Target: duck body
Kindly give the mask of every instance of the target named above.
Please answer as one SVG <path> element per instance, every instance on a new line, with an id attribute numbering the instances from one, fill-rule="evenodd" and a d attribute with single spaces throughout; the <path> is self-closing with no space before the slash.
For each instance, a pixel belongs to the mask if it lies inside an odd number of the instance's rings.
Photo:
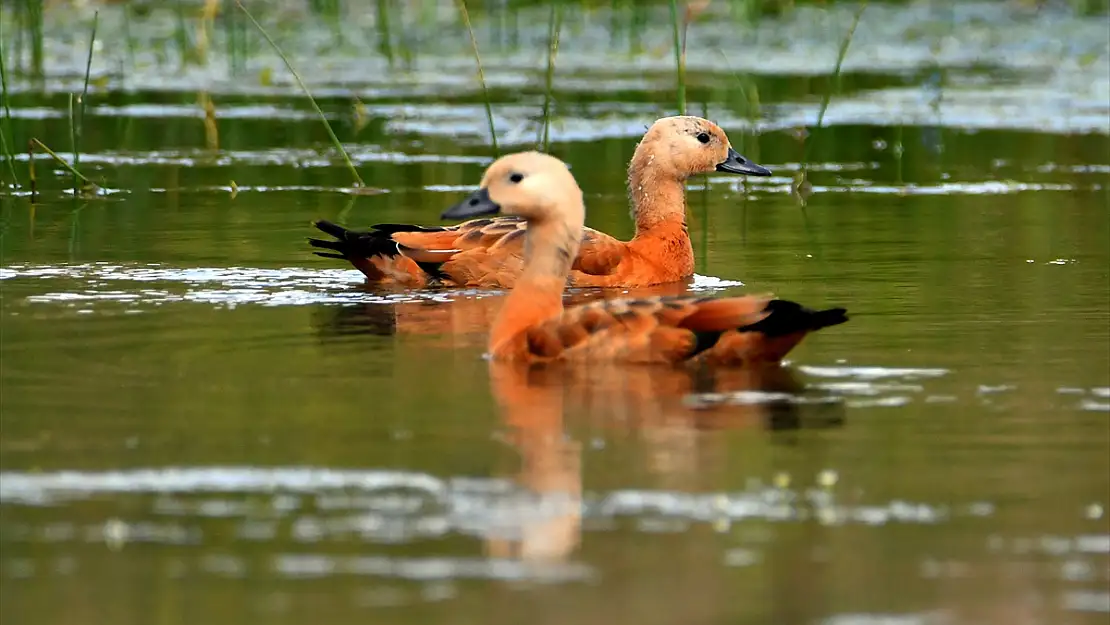
<path id="1" fill-rule="evenodd" d="M 569 271 L 567 285 L 577 287 L 639 287 L 690 279 L 694 270 L 694 255 L 686 225 L 684 181 L 691 175 L 713 171 L 765 176 L 771 172 L 733 151 L 723 130 L 706 119 L 680 116 L 657 120 L 638 145 L 629 166 L 628 185 L 636 231 L 632 240 L 624 242 L 600 231 L 583 227 L 579 250 Z M 328 250 L 316 255 L 347 260 L 364 274 L 368 283 L 418 288 L 434 286 L 512 288 L 523 270 L 523 243 L 528 221 L 512 215 L 468 220 L 451 226 L 428 226 L 404 224 L 378 224 L 365 231 L 354 231 L 321 219 L 314 227 L 332 236 L 333 240 L 309 239 L 311 246 Z"/>
<path id="2" fill-rule="evenodd" d="M 633 363 L 707 364 L 736 366 L 778 362 L 809 333 L 848 321 L 845 309 L 812 310 L 794 302 L 763 296 L 721 298 L 689 296 L 662 296 L 650 298 L 603 300 L 570 308 L 544 321 L 532 324 L 491 347 L 491 355 L 500 360 L 539 362 L 548 361 L 617 361 Z"/>
<path id="3" fill-rule="evenodd" d="M 502 157 L 487 169 L 479 189 L 468 198 L 445 211 L 444 219 L 501 213 L 522 217 L 530 224 L 523 238 L 522 271 L 496 318 L 489 336 L 489 354 L 495 360 L 535 362 L 565 361 L 570 362 L 598 361 L 648 363 L 701 363 L 736 365 L 778 362 L 809 333 L 848 321 L 845 308 L 815 310 L 767 295 L 720 298 L 676 295 L 602 300 L 565 308 L 561 294 L 578 260 L 585 212 L 581 193 L 568 169 L 558 159 L 532 151 Z"/>
<path id="4" fill-rule="evenodd" d="M 411 288 L 458 287 L 513 288 L 523 268 L 523 245 L 527 222 L 518 217 L 493 217 L 466 221 L 456 225 L 439 227 L 402 224 L 378 224 L 365 231 L 353 231 L 324 220 L 315 223 L 317 228 L 333 236 L 335 241 L 310 240 L 318 247 L 327 247 L 336 253 L 316 252 L 321 256 L 348 260 L 367 277 L 367 282 Z M 689 279 L 693 275 L 694 258 L 685 223 L 661 225 L 646 235 L 624 242 L 592 228 L 583 228 L 580 250 L 568 276 L 567 287 L 640 287 Z"/>

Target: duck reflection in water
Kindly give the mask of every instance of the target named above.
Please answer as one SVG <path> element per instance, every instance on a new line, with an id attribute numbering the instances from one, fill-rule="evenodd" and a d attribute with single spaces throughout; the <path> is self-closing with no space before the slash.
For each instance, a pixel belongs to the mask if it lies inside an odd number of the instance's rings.
<path id="1" fill-rule="evenodd" d="M 567 430 L 593 431 L 601 441 L 623 433 L 637 433 L 647 450 L 648 471 L 657 476 L 663 489 L 695 489 L 704 446 L 723 442 L 720 430 L 739 427 L 764 427 L 773 431 L 812 427 L 836 427 L 843 423 L 843 403 L 808 400 L 803 386 L 789 370 L 779 365 L 738 369 L 703 368 L 696 370 L 659 366 L 602 365 L 587 367 L 560 364 L 535 365 L 489 361 L 490 387 L 506 431 L 504 440 L 520 454 L 520 466 L 512 478 L 525 494 L 512 509 L 516 517 L 505 523 L 505 532 L 487 539 L 486 550 L 489 557 L 518 559 L 539 564 L 564 560 L 579 547 L 582 524 L 583 478 L 583 442 Z"/>

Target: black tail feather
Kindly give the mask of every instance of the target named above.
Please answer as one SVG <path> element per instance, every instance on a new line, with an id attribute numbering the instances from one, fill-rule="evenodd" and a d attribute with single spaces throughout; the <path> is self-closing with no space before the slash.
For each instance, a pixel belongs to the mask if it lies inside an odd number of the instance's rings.
<path id="1" fill-rule="evenodd" d="M 345 238 L 351 231 L 337 224 L 324 220 L 319 220 L 314 222 L 315 227 L 325 233 L 339 239 Z"/>
<path id="2" fill-rule="evenodd" d="M 354 231 L 325 220 L 314 221 L 314 226 L 321 231 L 336 238 L 332 241 L 309 238 L 308 243 L 314 247 L 330 250 L 338 254 L 314 252 L 318 256 L 343 259 L 366 258 L 379 255 L 388 257 L 392 257 L 399 254 L 397 243 L 390 238 L 391 232 L 380 231 L 375 228 L 368 231 Z"/>
<path id="3" fill-rule="evenodd" d="M 333 241 L 309 238 L 308 242 L 314 247 L 332 250 L 340 255 L 315 252 L 316 255 L 332 258 L 350 259 L 355 258 L 366 258 L 378 255 L 393 257 L 401 253 L 397 243 L 392 238 L 393 234 L 401 232 L 429 232 L 442 231 L 449 228 L 436 226 L 424 226 L 404 224 L 378 224 L 365 231 L 354 231 L 325 220 L 318 220 L 313 223 L 317 229 L 335 238 Z"/>
<path id="4" fill-rule="evenodd" d="M 803 306 L 795 302 L 784 300 L 771 300 L 767 305 L 766 309 L 769 314 L 761 321 L 739 328 L 740 331 L 760 332 L 769 336 L 782 336 L 802 331 L 811 332 L 844 323 L 849 319 L 845 308 L 832 308 L 818 311 Z"/>

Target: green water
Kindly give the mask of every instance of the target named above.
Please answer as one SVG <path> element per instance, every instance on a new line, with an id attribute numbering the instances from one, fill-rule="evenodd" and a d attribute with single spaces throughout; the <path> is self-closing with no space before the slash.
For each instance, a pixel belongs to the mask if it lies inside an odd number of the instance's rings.
<path id="1" fill-rule="evenodd" d="M 807 339 L 775 375 L 724 371 L 694 377 L 646 367 L 539 371 L 521 379 L 481 358 L 498 292 L 373 292 L 350 267 L 310 254 L 311 220 L 431 222 L 475 184 L 492 156 L 467 36 L 445 2 L 438 9 L 396 8 L 388 33 L 375 15 L 263 14 L 264 24 L 298 23 L 279 32 L 374 194 L 349 194 L 350 177 L 309 105 L 256 36 L 235 73 L 223 54 L 231 17 L 219 20 L 208 65 L 176 63 L 173 11 L 133 16 L 134 51 L 123 45 L 121 9 L 104 7 L 81 148 L 81 169 L 103 187 L 100 197 L 72 199 L 69 174 L 41 154 L 36 157 L 37 194 L 29 197 L 26 154 L 14 162 L 21 186 L 0 193 L 0 616 L 4 623 L 605 623 L 1104 623 L 1110 610 L 1110 109 L 1110 45 L 1103 20 L 1052 8 L 1036 13 L 990 3 L 941 10 L 922 5 L 868 7 L 823 128 L 810 136 L 811 193 L 803 209 L 790 191 L 806 149 L 793 128 L 814 121 L 829 69 L 854 8 L 809 8 L 743 26 L 733 17 L 701 20 L 691 28 L 691 111 L 719 120 L 741 152 L 776 172 L 763 180 L 716 175 L 689 182 L 690 227 L 698 260 L 694 291 L 726 294 L 768 291 L 812 305 L 845 305 L 853 319 Z M 644 13 L 567 8 L 551 128 L 552 152 L 569 162 L 588 198 L 588 224 L 624 238 L 631 235 L 623 175 L 640 132 L 659 115 L 673 113 L 667 8 Z M 532 148 L 539 135 L 547 9 L 473 13 L 503 150 Z M 8 54 L 14 145 L 35 137 L 67 156 L 69 97 L 84 70 L 86 10 L 46 11 L 43 79 Z M 213 99 L 216 134 L 206 129 L 198 91 Z M 327 47 L 338 28 L 348 47 Z"/>

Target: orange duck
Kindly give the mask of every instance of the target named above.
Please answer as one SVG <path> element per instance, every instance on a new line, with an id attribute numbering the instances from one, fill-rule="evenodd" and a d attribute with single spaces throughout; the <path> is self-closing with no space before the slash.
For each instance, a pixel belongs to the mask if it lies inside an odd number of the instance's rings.
<path id="1" fill-rule="evenodd" d="M 770 170 L 749 161 L 732 148 L 724 131 L 713 122 L 694 116 L 677 116 L 658 119 L 639 142 L 629 166 L 628 183 L 636 226 L 633 240 L 625 242 L 593 229 L 582 228 L 581 243 L 569 273 L 569 287 L 637 287 L 690 279 L 694 270 L 694 256 L 686 224 L 684 182 L 690 176 L 715 171 L 768 177 Z M 329 250 L 316 255 L 348 260 L 367 277 L 367 282 L 420 288 L 431 285 L 511 288 L 522 269 L 522 246 L 528 221 L 518 216 L 508 215 L 472 220 L 451 226 L 425 226 L 402 224 L 379 224 L 366 231 L 352 231 L 322 219 L 314 225 L 336 240 L 309 239 L 312 246 Z"/>
<path id="2" fill-rule="evenodd" d="M 478 190 L 443 213 L 444 220 L 499 214 L 518 217 L 529 223 L 523 234 L 523 270 L 496 317 L 489 339 L 489 352 L 494 359 L 522 361 L 582 360 L 675 363 L 696 361 L 719 364 L 750 364 L 779 361 L 810 332 L 848 321 L 844 308 L 815 311 L 795 303 L 766 296 L 725 297 L 669 296 L 603 300 L 564 309 L 562 295 L 574 265 L 579 262 L 585 212 L 581 190 L 564 162 L 539 152 L 524 152 L 501 157 L 487 168 Z"/>

